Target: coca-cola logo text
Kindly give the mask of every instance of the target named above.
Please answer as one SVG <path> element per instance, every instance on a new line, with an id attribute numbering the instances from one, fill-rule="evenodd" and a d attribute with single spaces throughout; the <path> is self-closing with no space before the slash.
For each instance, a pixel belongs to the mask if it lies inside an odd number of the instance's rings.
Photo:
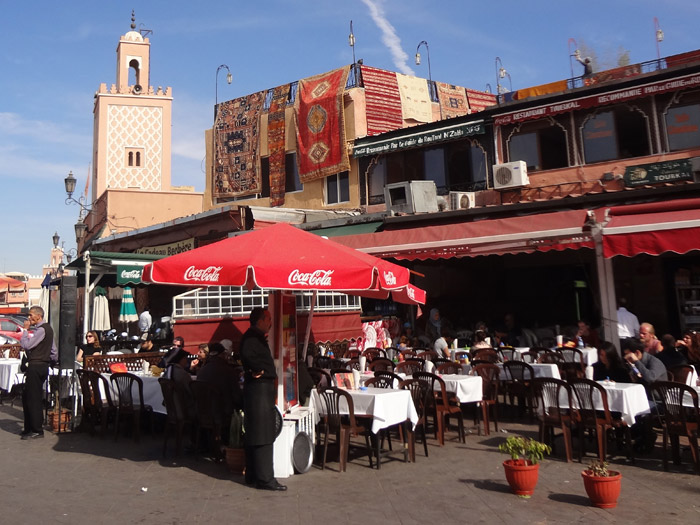
<path id="1" fill-rule="evenodd" d="M 389 271 L 388 272 L 384 272 L 384 277 L 385 281 L 388 286 L 393 286 L 397 283 L 397 279 L 393 272 Z"/>
<path id="2" fill-rule="evenodd" d="M 141 277 L 141 270 L 123 270 L 121 273 L 121 278 L 124 279 L 140 279 Z"/>
<path id="3" fill-rule="evenodd" d="M 185 272 L 184 277 L 185 281 L 214 282 L 218 282 L 220 272 L 223 267 L 211 266 L 199 269 L 194 266 L 190 266 Z"/>
<path id="4" fill-rule="evenodd" d="M 330 287 L 331 285 L 333 270 L 318 270 L 308 273 L 302 273 L 296 269 L 289 274 L 288 281 L 289 285 L 296 285 L 324 287 Z"/>

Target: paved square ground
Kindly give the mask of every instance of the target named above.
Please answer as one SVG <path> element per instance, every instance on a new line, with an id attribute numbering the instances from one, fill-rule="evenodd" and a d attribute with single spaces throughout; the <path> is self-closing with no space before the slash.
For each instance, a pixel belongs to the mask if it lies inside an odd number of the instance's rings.
<path id="1" fill-rule="evenodd" d="M 456 441 L 452 431 L 445 446 L 440 448 L 434 438 L 429 438 L 429 458 L 424 457 L 422 446 L 417 447 L 417 463 L 404 463 L 398 459 L 385 461 L 380 470 L 369 469 L 366 456 L 357 455 L 348 465 L 347 473 L 338 473 L 338 463 L 332 460 L 324 472 L 315 466 L 307 473 L 280 480 L 290 488 L 285 494 L 260 491 L 244 486 L 242 477 L 230 473 L 224 465 L 186 454 L 178 459 L 161 457 L 162 435 L 144 435 L 138 444 L 126 437 L 93 437 L 84 433 L 47 434 L 43 440 L 20 441 L 22 409 L 0 405 L 0 503 L 3 523 L 208 523 L 212 522 L 310 524 L 320 523 L 433 525 L 469 523 L 673 523 L 700 523 L 700 477 L 693 474 L 688 450 L 684 452 L 684 464 L 665 473 L 661 467 L 659 438 L 654 456 L 638 458 L 636 465 L 627 465 L 622 457 L 614 459 L 614 467 L 623 473 L 622 493 L 617 509 L 603 510 L 591 507 L 584 490 L 580 473 L 587 461 L 566 463 L 563 459 L 563 444 L 559 439 L 556 453 L 541 464 L 539 482 L 533 498 L 522 499 L 510 494 L 501 463 L 507 457 L 497 451 L 497 444 L 513 432 L 535 437 L 536 426 L 506 421 L 501 426 L 509 431 L 480 437 L 473 427 L 465 445 Z"/>

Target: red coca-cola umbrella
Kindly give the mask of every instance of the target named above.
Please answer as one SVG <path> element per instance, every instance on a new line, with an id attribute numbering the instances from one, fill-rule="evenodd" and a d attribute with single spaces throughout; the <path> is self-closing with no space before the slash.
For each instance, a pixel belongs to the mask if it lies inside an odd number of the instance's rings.
<path id="1" fill-rule="evenodd" d="M 425 292 L 409 283 L 410 273 L 408 269 L 283 223 L 236 236 L 186 252 L 153 262 L 144 267 L 142 278 L 145 282 L 191 286 L 245 286 L 250 289 L 257 288 L 281 290 L 320 290 L 339 291 L 366 297 L 387 298 L 391 292 L 395 301 L 411 304 L 425 304 Z"/>

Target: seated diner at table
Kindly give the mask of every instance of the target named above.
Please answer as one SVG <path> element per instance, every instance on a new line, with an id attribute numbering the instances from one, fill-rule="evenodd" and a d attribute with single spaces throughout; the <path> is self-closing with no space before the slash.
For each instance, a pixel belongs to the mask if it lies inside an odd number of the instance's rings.
<path id="1" fill-rule="evenodd" d="M 599 343 L 598 352 L 598 361 L 592 365 L 593 371 L 593 378 L 595 381 L 606 380 L 622 383 L 632 383 L 629 370 L 623 361 L 615 346 L 611 342 L 606 342 Z"/>
<path id="2" fill-rule="evenodd" d="M 656 381 L 667 381 L 667 369 L 661 360 L 645 351 L 645 346 L 643 342 L 636 339 L 628 339 L 623 349 L 624 359 L 631 370 L 630 374 L 633 382 L 648 385 Z"/>
<path id="3" fill-rule="evenodd" d="M 662 351 L 662 347 L 661 343 L 655 334 L 654 326 L 649 323 L 645 322 L 640 324 L 640 329 L 639 336 L 645 346 L 645 352 L 653 356 L 657 353 Z"/>
<path id="4" fill-rule="evenodd" d="M 471 348 L 477 349 L 480 348 L 491 348 L 491 343 L 486 341 L 487 337 L 487 333 L 483 330 L 477 330 L 474 334 L 474 341 Z"/>
<path id="5" fill-rule="evenodd" d="M 437 353 L 439 357 L 446 358 L 450 359 L 450 346 L 454 338 L 454 334 L 450 331 L 445 331 L 445 333 L 441 336 L 436 339 L 433 345 L 433 350 Z"/>
<path id="6" fill-rule="evenodd" d="M 86 335 L 86 343 L 81 344 L 76 357 L 76 361 L 82 363 L 85 356 L 90 356 L 94 354 L 101 354 L 103 349 L 101 348 L 99 339 L 97 333 L 94 331 L 89 331 Z"/>
<path id="7" fill-rule="evenodd" d="M 677 343 L 678 351 L 683 354 L 689 364 L 695 367 L 697 371 L 700 371 L 700 333 L 693 330 L 689 330 L 684 333 L 682 340 Z"/>
<path id="8" fill-rule="evenodd" d="M 199 345 L 197 357 L 192 361 L 189 368 L 190 374 L 196 375 L 197 373 L 202 367 L 206 362 L 209 353 L 209 349 L 208 344 L 204 343 Z"/>
<path id="9" fill-rule="evenodd" d="M 656 354 L 656 357 L 662 361 L 667 369 L 673 367 L 686 365 L 688 364 L 687 360 L 683 354 L 677 350 L 675 338 L 670 334 L 665 334 L 660 338 L 662 350 Z"/>
<path id="10" fill-rule="evenodd" d="M 578 322 L 578 328 L 577 337 L 581 337 L 585 346 L 587 347 L 598 348 L 601 344 L 600 339 L 596 330 L 592 328 L 589 321 L 585 319 L 580 319 Z"/>

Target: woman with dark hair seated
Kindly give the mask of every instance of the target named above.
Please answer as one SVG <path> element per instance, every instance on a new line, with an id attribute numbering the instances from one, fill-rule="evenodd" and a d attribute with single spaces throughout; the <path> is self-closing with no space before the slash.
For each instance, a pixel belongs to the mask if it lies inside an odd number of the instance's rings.
<path id="1" fill-rule="evenodd" d="M 592 365 L 594 373 L 593 379 L 597 381 L 609 379 L 609 380 L 622 383 L 628 383 L 632 382 L 630 377 L 628 368 L 624 364 L 621 357 L 616 348 L 612 343 L 605 341 L 600 344 L 598 351 L 598 361 Z"/>
<path id="2" fill-rule="evenodd" d="M 80 345 L 79 348 L 76 359 L 78 362 L 82 363 L 85 356 L 90 356 L 96 354 L 101 354 L 103 349 L 101 348 L 99 338 L 95 331 L 89 331 L 86 335 L 86 343 Z"/>

